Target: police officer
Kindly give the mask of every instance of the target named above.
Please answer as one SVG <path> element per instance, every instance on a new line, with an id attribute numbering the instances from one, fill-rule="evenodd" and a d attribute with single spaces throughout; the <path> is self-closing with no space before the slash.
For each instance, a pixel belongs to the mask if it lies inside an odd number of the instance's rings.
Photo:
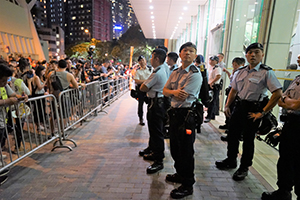
<path id="1" fill-rule="evenodd" d="M 240 68 L 238 72 L 235 73 L 231 85 L 232 87 L 225 106 L 225 113 L 227 117 L 231 116 L 229 127 L 227 155 L 226 159 L 215 162 L 217 168 L 222 169 L 236 168 L 237 164 L 236 158 L 237 158 L 239 143 L 239 138 L 242 131 L 243 133 L 243 151 L 239 168 L 233 175 L 233 179 L 237 181 L 242 180 L 248 175 L 248 167 L 252 165 L 252 161 L 254 153 L 254 144 L 255 134 L 257 131 L 262 117 L 276 105 L 282 93 L 281 89 L 282 87 L 271 68 L 265 65 L 261 64 L 264 55 L 263 50 L 263 45 L 259 43 L 253 43 L 246 48 L 246 58 L 249 64 L 247 66 Z M 236 98 L 241 99 L 237 102 L 233 112 L 230 110 L 230 106 Z M 267 91 L 268 89 L 272 94 L 270 100 L 268 100 Z"/>
<path id="2" fill-rule="evenodd" d="M 142 56 L 139 56 L 138 60 L 140 67 L 136 72 L 134 78 L 135 82 L 137 85 L 136 89 L 138 93 L 138 110 L 139 124 L 143 126 L 145 125 L 144 121 L 143 120 L 143 106 L 146 98 L 146 93 L 141 91 L 139 89 L 142 84 L 145 80 L 149 78 L 150 74 L 152 73 L 152 69 L 147 67 L 147 63 L 145 57 L 141 55 Z"/>
<path id="3" fill-rule="evenodd" d="M 263 192 L 261 200 L 290 200 L 292 199 L 291 195 L 292 187 L 295 186 L 295 192 L 299 200 L 300 194 L 300 172 L 299 174 L 300 158 L 299 144 L 300 138 L 300 125 L 299 127 L 300 119 L 300 76 L 297 76 L 292 82 L 283 95 L 279 101 L 278 105 L 287 110 L 287 115 L 282 131 L 280 138 L 279 149 L 279 154 L 280 156 L 277 165 L 277 184 L 279 189 L 273 192 Z"/>
<path id="4" fill-rule="evenodd" d="M 147 173 L 151 174 L 163 169 L 164 147 L 163 124 L 163 120 L 165 116 L 165 112 L 164 99 L 162 92 L 164 86 L 168 78 L 163 68 L 164 61 L 166 57 L 166 52 L 162 49 L 156 49 L 152 52 L 151 63 L 154 69 L 153 72 L 148 79 L 144 81 L 140 88 L 141 92 L 147 92 L 147 96 L 149 99 L 147 115 L 148 127 L 150 137 L 149 138 L 148 148 L 146 149 L 151 149 L 152 152 L 143 156 L 144 159 L 154 161 L 154 163 L 147 168 Z"/>
<path id="5" fill-rule="evenodd" d="M 195 115 L 192 106 L 198 97 L 202 83 L 202 76 L 197 68 L 193 64 L 193 62 L 196 57 L 196 47 L 192 42 L 187 42 L 180 47 L 179 53 L 182 63 L 181 67 L 174 71 L 170 76 L 163 90 L 163 94 L 166 96 L 171 97 L 171 108 L 168 112 L 170 119 L 170 126 L 169 130 L 170 134 L 170 148 L 172 157 L 175 162 L 174 165 L 176 172 L 175 174 L 168 174 L 166 177 L 166 181 L 179 183 L 183 184 L 179 188 L 172 190 L 170 194 L 172 198 L 181 198 L 193 194 L 193 184 L 195 183 L 194 172 L 194 150 L 193 146 L 195 139 L 195 129 L 196 125 L 195 120 Z"/>

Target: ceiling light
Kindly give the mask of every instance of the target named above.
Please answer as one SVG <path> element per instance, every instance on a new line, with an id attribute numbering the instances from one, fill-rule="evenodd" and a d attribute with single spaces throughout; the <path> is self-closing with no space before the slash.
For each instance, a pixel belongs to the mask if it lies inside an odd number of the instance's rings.
<path id="1" fill-rule="evenodd" d="M 258 4 L 258 2 L 253 3 L 256 4 Z"/>
<path id="2" fill-rule="evenodd" d="M 179 19 L 182 19 L 182 17 L 179 17 Z"/>
<path id="3" fill-rule="evenodd" d="M 155 26 L 152 26 L 153 29 L 155 29 Z"/>
<path id="4" fill-rule="evenodd" d="M 150 13 L 153 14 L 153 12 Z"/>
<path id="5" fill-rule="evenodd" d="M 155 7 L 151 6 L 148 8 L 152 9 Z"/>
<path id="6" fill-rule="evenodd" d="M 151 21 L 154 23 L 154 20 Z"/>
<path id="7" fill-rule="evenodd" d="M 190 1 L 187 1 L 187 3 L 190 3 Z"/>
<path id="8" fill-rule="evenodd" d="M 187 7 L 182 8 L 185 10 L 187 10 Z"/>
<path id="9" fill-rule="evenodd" d="M 184 13 L 181 14 L 184 15 Z"/>
<path id="10" fill-rule="evenodd" d="M 236 21 L 239 21 L 239 19 L 236 19 Z"/>
<path id="11" fill-rule="evenodd" d="M 251 12 L 254 12 L 255 10 L 256 9 L 251 9 Z"/>
<path id="12" fill-rule="evenodd" d="M 154 19 L 154 16 L 151 16 L 151 19 Z"/>
<path id="13" fill-rule="evenodd" d="M 152 1 L 153 0 L 149 0 L 150 4 Z"/>

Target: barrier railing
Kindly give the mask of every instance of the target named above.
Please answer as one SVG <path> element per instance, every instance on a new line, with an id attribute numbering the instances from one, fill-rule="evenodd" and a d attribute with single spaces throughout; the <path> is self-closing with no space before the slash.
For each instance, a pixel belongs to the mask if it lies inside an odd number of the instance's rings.
<path id="1" fill-rule="evenodd" d="M 57 148 L 67 148 L 72 151 L 72 148 L 64 144 L 65 141 L 72 141 L 76 148 L 76 143 L 72 139 L 68 139 L 67 131 L 77 124 L 83 122 L 89 115 L 93 114 L 97 115 L 98 112 L 104 111 L 103 109 L 117 99 L 129 89 L 128 79 L 120 78 L 112 81 L 93 82 L 86 84 L 86 88 L 72 89 L 61 92 L 57 103 L 56 97 L 50 94 L 37 97 L 31 98 L 26 102 L 22 102 L 16 105 L 6 107 L 0 106 L 0 172 L 10 167 L 46 145 L 54 141 L 52 151 Z M 104 86 L 109 84 L 113 87 L 106 87 Z"/>
<path id="2" fill-rule="evenodd" d="M 69 134 L 66 132 L 76 125 L 83 122 L 88 116 L 94 113 L 96 116 L 98 112 L 105 112 L 103 109 L 110 105 L 114 101 L 118 99 L 128 88 L 128 80 L 123 78 L 119 78 L 115 80 L 103 81 L 97 81 L 86 84 L 86 88 L 72 89 L 66 90 L 61 92 L 59 96 L 59 107 L 60 121 L 62 129 L 62 141 L 69 141 L 73 143 L 76 148 L 77 145 L 74 140 L 67 138 Z M 56 146 L 57 142 L 52 145 L 54 145 L 54 149 L 59 146 Z"/>
<path id="3" fill-rule="evenodd" d="M 0 146 L 0 172 L 13 165 L 52 141 L 57 140 L 60 144 L 60 148 L 64 147 L 69 148 L 63 145 L 62 141 L 58 134 L 61 130 L 60 124 L 54 121 L 60 117 L 57 109 L 57 103 L 56 98 L 52 95 L 45 95 L 38 97 L 30 98 L 27 103 L 22 102 L 17 105 L 6 107 L 0 107 Z"/>

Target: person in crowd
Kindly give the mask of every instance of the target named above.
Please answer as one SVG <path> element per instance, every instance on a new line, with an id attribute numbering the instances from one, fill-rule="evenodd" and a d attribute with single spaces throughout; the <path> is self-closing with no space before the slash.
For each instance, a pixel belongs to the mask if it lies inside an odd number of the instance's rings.
<path id="1" fill-rule="evenodd" d="M 222 69 L 222 73 L 224 68 L 226 69 L 226 64 L 224 63 L 224 59 L 225 55 L 222 53 L 218 53 L 217 56 L 219 59 L 218 66 Z M 220 90 L 222 90 L 224 79 L 225 81 L 226 74 L 224 73 L 221 74 L 220 86 Z M 220 108 L 220 104 L 219 99 L 218 97 L 216 104 L 217 104 L 217 111 L 216 115 L 219 115 Z"/>
<path id="2" fill-rule="evenodd" d="M 136 84 L 136 90 L 138 93 L 138 110 L 139 124 L 142 126 L 146 125 L 145 124 L 143 118 L 143 106 L 146 100 L 146 92 L 140 91 L 140 88 L 144 81 L 148 79 L 152 72 L 152 68 L 150 68 L 147 66 L 147 62 L 144 56 L 140 55 L 138 59 L 138 64 L 139 62 L 140 67 L 136 72 L 134 78 L 134 80 Z"/>
<path id="3" fill-rule="evenodd" d="M 219 97 L 219 94 L 221 89 L 220 84 L 222 72 L 222 69 L 217 65 L 219 61 L 219 59 L 217 56 L 213 56 L 209 58 L 209 63 L 212 68 L 210 74 L 209 72 L 209 76 L 208 83 L 211 91 L 212 89 L 213 93 L 213 99 L 211 103 L 210 103 L 208 107 L 206 119 L 203 121 L 206 123 L 210 122 L 210 120 L 214 120 L 216 115 L 217 115 L 218 109 L 218 105 L 217 105 Z"/>
<path id="4" fill-rule="evenodd" d="M 245 64 L 245 59 L 240 57 L 235 57 L 232 61 L 232 65 L 233 69 L 232 74 L 225 68 L 223 68 L 223 70 L 227 75 L 230 80 L 230 84 L 229 85 L 227 89 L 226 87 L 225 94 L 227 97 L 225 102 L 227 101 L 228 95 L 231 89 L 231 84 L 233 77 L 233 76 L 237 71 L 239 68 L 244 66 Z M 227 130 L 229 126 L 229 122 L 230 118 L 226 116 L 225 124 L 219 126 L 219 129 L 223 129 Z M 227 141 L 227 137 L 225 136 L 221 136 L 221 138 L 223 141 Z M 232 103 L 230 109 L 231 110 L 233 110 L 234 104 L 235 103 Z"/>
<path id="5" fill-rule="evenodd" d="M 292 81 L 290 80 L 284 80 L 283 87 L 282 91 L 285 92 L 285 91 L 288 87 Z M 289 70 L 297 70 L 297 64 L 291 64 L 287 66 L 286 69 Z M 300 60 L 299 61 L 300 63 Z"/>
<path id="6" fill-rule="evenodd" d="M 163 68 L 165 72 L 167 76 L 168 77 L 169 77 L 171 73 L 170 69 L 167 63 L 166 62 L 165 60 L 162 67 L 161 65 L 162 70 Z M 168 51 L 168 48 L 162 45 L 159 45 L 155 48 L 159 49 L 157 48 L 162 49 L 166 52 L 167 55 Z"/>
<path id="7" fill-rule="evenodd" d="M 53 71 L 57 70 L 58 66 L 58 61 L 54 60 L 51 60 L 47 68 L 45 73 L 45 77 L 47 77 L 48 79 L 49 74 Z"/>
<path id="8" fill-rule="evenodd" d="M 72 63 L 71 59 L 68 57 L 67 56 L 64 60 L 67 62 L 67 66 L 66 71 L 71 73 Z"/>
<path id="9" fill-rule="evenodd" d="M 277 163 L 277 182 L 278 190 L 271 192 L 263 192 L 261 199 L 264 200 L 292 200 L 291 192 L 294 186 L 296 196 L 298 200 L 300 196 L 300 175 L 299 171 L 300 155 L 299 147 L 300 135 L 300 125 L 299 127 L 300 119 L 300 88 L 299 84 L 300 80 L 300 76 L 297 76 L 292 82 L 287 89 L 283 94 L 278 103 L 279 106 L 287 110 L 286 119 L 284 123 L 280 137 L 279 150 L 279 159 Z"/>
<path id="10" fill-rule="evenodd" d="M 161 68 L 165 60 L 166 56 L 166 52 L 162 49 L 156 49 L 152 52 L 152 56 L 150 61 L 153 68 L 154 68 L 153 72 L 148 79 L 143 82 L 140 88 L 141 92 L 147 92 L 147 97 L 149 98 L 147 116 L 149 135 L 149 139 L 148 146 L 143 152 L 145 153 L 151 151 L 151 153 L 142 155 L 145 160 L 155 161 L 154 163 L 147 168 L 147 173 L 151 174 L 155 173 L 163 168 L 164 148 L 163 121 L 165 116 L 165 112 L 164 99 L 162 92 L 165 84 L 168 78 L 166 74 L 162 68 Z"/>
<path id="11" fill-rule="evenodd" d="M 20 58 L 18 62 L 19 62 L 18 69 L 19 67 L 19 72 L 16 77 L 22 79 L 30 91 L 30 96 L 32 93 L 32 83 L 34 75 L 34 72 L 31 68 L 30 70 L 30 66 L 26 58 Z"/>
<path id="12" fill-rule="evenodd" d="M 178 55 L 176 52 L 172 52 L 168 53 L 166 61 L 170 68 L 170 70 L 171 74 L 174 70 L 178 68 L 178 65 L 176 63 L 178 59 L 179 56 Z"/>
<path id="13" fill-rule="evenodd" d="M 179 54 L 182 61 L 181 67 L 174 71 L 170 76 L 164 87 L 163 92 L 164 96 L 171 97 L 171 104 L 172 108 L 169 110 L 168 114 L 170 118 L 170 126 L 169 130 L 170 134 L 170 145 L 171 155 L 174 161 L 174 165 L 176 172 L 175 174 L 168 174 L 166 177 L 166 181 L 179 183 L 183 184 L 179 188 L 172 190 L 170 194 L 172 198 L 178 199 L 193 194 L 193 184 L 195 183 L 194 172 L 194 149 L 193 145 L 195 141 L 195 129 L 196 125 L 192 105 L 198 98 L 202 82 L 202 76 L 197 68 L 193 64 L 193 62 L 196 57 L 196 47 L 192 42 L 187 42 L 180 47 Z"/>
<path id="14" fill-rule="evenodd" d="M 33 78 L 33 86 L 32 97 L 36 97 L 46 95 L 48 94 L 45 90 L 46 81 L 44 77 L 46 70 L 46 68 L 42 65 L 38 65 L 40 66 L 37 66 L 35 71 L 35 75 Z M 34 108 L 33 115 L 34 113 L 34 121 L 37 127 L 37 130 L 43 130 L 45 129 L 43 125 L 45 117 L 45 108 L 46 102 L 45 104 L 45 99 L 40 99 L 42 100 L 37 100 L 37 102 L 32 104 Z"/>
<path id="15" fill-rule="evenodd" d="M 62 91 L 65 90 L 69 89 L 71 87 L 77 89 L 78 89 L 81 84 L 77 83 L 73 75 L 70 73 L 66 71 L 67 67 L 67 63 L 66 60 L 59 60 L 58 63 L 58 68 L 56 71 L 52 71 L 49 75 L 48 84 L 50 87 L 50 93 L 55 95 L 54 93 L 55 91 L 52 85 L 52 80 L 54 80 L 57 78 L 58 78 L 62 87 Z M 66 122 L 66 118 L 68 118 L 70 114 L 71 111 L 70 102 L 63 99 L 61 103 L 63 107 L 63 111 L 62 115 L 64 120 L 64 125 Z M 54 134 L 54 128 L 53 119 L 51 118 L 50 122 L 52 135 Z M 56 116 L 54 114 L 54 120 Z M 54 108 L 54 105 L 51 106 Z"/>
<path id="16" fill-rule="evenodd" d="M 217 56 L 219 59 L 218 65 L 223 71 L 224 67 L 226 70 L 226 66 L 223 60 L 225 55 L 222 53 L 218 53 Z"/>
<path id="17" fill-rule="evenodd" d="M 8 122 L 7 117 L 6 115 L 8 107 L 6 106 L 11 106 L 17 104 L 21 101 L 26 101 L 28 100 L 28 96 L 23 91 L 22 95 L 19 95 L 14 92 L 7 83 L 9 78 L 10 77 L 11 77 L 13 73 L 7 65 L 7 63 L 1 62 L 0 65 L 0 72 L 1 70 L 0 77 L 0 106 L 1 110 L 0 115 L 0 147 L 3 149 L 5 145 L 6 139 L 8 137 L 8 133 L 6 132 L 7 120 Z M 0 185 L 4 183 L 7 179 L 7 174 L 9 173 L 9 169 L 5 169 L 7 170 L 3 170 L 0 174 Z M 1 161 L 4 157 L 1 150 Z M 1 162 L 1 163 L 3 167 L 3 162 Z"/>
<path id="18" fill-rule="evenodd" d="M 236 181 L 244 180 L 248 173 L 248 167 L 252 165 L 252 163 L 254 152 L 254 143 L 255 135 L 258 129 L 261 119 L 267 112 L 271 112 L 272 109 L 277 103 L 282 94 L 281 85 L 277 79 L 273 70 L 269 67 L 261 63 L 264 55 L 263 50 L 263 45 L 259 43 L 251 43 L 246 49 L 246 58 L 249 64 L 249 65 L 239 69 L 238 73 L 235 73 L 231 86 L 232 87 L 225 106 L 225 112 L 226 116 L 231 117 L 230 121 L 227 148 L 227 158 L 216 162 L 216 167 L 220 169 L 228 169 L 237 167 L 237 157 L 239 150 L 239 142 L 240 134 L 243 133 L 243 150 L 240 165 L 237 171 L 234 173 L 232 178 Z M 233 111 L 229 109 L 231 105 L 235 100 L 237 97 L 239 100 L 236 104 Z M 268 99 L 267 89 L 272 93 L 270 100 Z"/>

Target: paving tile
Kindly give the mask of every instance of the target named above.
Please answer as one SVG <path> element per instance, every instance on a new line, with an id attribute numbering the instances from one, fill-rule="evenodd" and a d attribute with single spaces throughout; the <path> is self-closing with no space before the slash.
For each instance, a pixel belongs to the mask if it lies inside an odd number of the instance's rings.
<path id="1" fill-rule="evenodd" d="M 138 151 L 147 147 L 149 135 L 147 127 L 138 125 L 137 108 L 137 103 L 127 93 L 118 100 L 105 109 L 109 114 L 100 113 L 90 121 L 69 132 L 71 137 L 78 145 L 71 151 L 64 149 L 57 149 L 51 153 L 52 145 L 47 145 L 15 165 L 11 170 L 8 181 L 0 187 L 1 199 L 28 199 L 33 200 L 48 199 L 75 199 L 116 200 L 120 199 L 149 200 L 171 199 L 170 191 L 181 185 L 165 183 L 165 175 L 176 173 L 173 166 L 174 162 L 171 158 L 169 140 L 165 140 L 165 150 L 164 169 L 158 173 L 151 175 L 146 175 L 146 169 L 152 162 L 145 161 L 138 155 Z M 196 182 L 194 186 L 194 194 L 185 198 L 191 200 L 209 200 L 218 199 L 227 200 L 241 199 L 245 200 L 254 199 L 259 199 L 261 194 L 267 188 L 250 172 L 245 181 L 237 182 L 231 179 L 235 170 L 222 171 L 215 168 L 215 160 L 224 159 L 226 152 L 226 143 L 219 140 L 220 133 L 209 123 L 203 125 L 201 134 L 197 134 L 195 145 L 195 168 Z M 68 143 L 71 147 L 73 144 Z"/>

